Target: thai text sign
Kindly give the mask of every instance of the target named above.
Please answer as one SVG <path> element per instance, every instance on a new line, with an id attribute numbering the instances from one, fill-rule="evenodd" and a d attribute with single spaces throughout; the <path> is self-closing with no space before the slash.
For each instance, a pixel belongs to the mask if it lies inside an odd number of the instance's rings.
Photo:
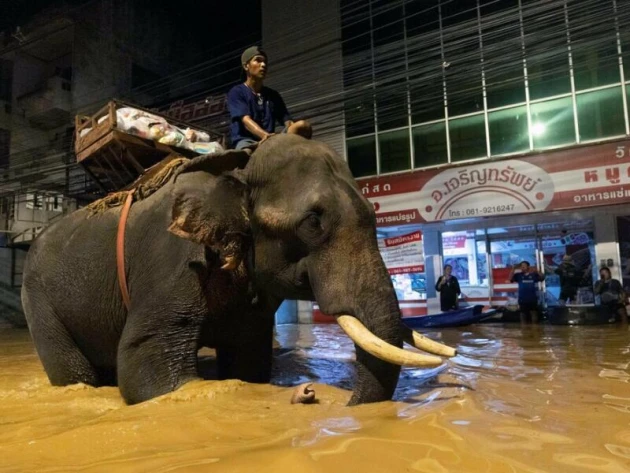
<path id="1" fill-rule="evenodd" d="M 527 213 L 623 203 L 630 202 L 630 140 L 574 148 L 523 157 L 516 159 L 496 160 L 478 164 L 445 168 L 371 179 L 363 179 L 358 182 L 364 196 L 372 202 L 376 210 L 378 226 L 386 226 L 457 219 Z"/>
<path id="2" fill-rule="evenodd" d="M 422 242 L 422 235 L 420 231 L 415 232 L 393 238 L 379 239 L 379 248 L 384 262 L 390 274 L 417 273 L 424 272 L 424 260 Z"/>

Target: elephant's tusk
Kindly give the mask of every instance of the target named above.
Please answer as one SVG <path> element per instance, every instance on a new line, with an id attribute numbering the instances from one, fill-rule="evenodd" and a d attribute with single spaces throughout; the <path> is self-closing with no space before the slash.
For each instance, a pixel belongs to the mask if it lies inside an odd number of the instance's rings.
<path id="1" fill-rule="evenodd" d="M 401 329 L 404 341 L 409 344 L 423 351 L 437 355 L 452 357 L 457 355 L 456 349 L 435 341 L 413 330 L 401 323 Z"/>
<path id="2" fill-rule="evenodd" d="M 396 365 L 420 367 L 438 366 L 442 364 L 443 360 L 438 357 L 414 353 L 394 346 L 377 337 L 364 326 L 359 320 L 352 316 L 348 315 L 340 315 L 336 317 L 337 322 L 347 335 L 359 346 L 372 355 L 380 359 Z"/>

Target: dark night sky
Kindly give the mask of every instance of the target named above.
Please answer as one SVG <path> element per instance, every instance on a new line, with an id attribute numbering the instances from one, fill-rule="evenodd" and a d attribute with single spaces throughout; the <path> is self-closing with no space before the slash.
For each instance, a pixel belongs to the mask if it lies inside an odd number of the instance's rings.
<path id="1" fill-rule="evenodd" d="M 135 0 L 128 0 L 138 5 L 142 9 L 160 9 L 166 12 L 178 28 L 183 28 L 194 33 L 195 40 L 200 47 L 219 47 L 224 43 L 231 42 L 246 34 L 254 33 L 260 38 L 260 0 Z M 70 7 L 85 3 L 90 0 L 1 0 L 2 7 L 0 17 L 0 31 L 8 29 L 13 32 L 16 26 L 23 24 L 33 15 L 46 7 L 59 5 L 64 3 Z"/>

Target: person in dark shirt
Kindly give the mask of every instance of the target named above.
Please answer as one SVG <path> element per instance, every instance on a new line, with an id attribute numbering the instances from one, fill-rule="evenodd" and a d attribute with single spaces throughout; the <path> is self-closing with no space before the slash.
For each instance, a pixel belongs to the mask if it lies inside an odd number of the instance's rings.
<path id="1" fill-rule="evenodd" d="M 276 91 L 263 85 L 268 69 L 267 54 L 256 45 L 245 50 L 241 57 L 241 62 L 247 77 L 244 83 L 234 86 L 227 94 L 227 105 L 231 119 L 230 129 L 232 146 L 237 149 L 252 147 L 263 141 L 274 134 L 277 124 L 284 126 L 283 133 L 295 133 L 310 139 L 312 135 L 312 130 L 310 124 L 303 120 L 294 122 L 280 94 Z"/>
<path id="2" fill-rule="evenodd" d="M 560 292 L 559 299 L 565 303 L 571 302 L 571 300 L 575 301 L 580 283 L 584 276 L 583 272 L 579 271 L 572 259 L 570 255 L 565 255 L 563 258 L 563 262 L 553 271 L 559 276 L 560 282 Z"/>
<path id="3" fill-rule="evenodd" d="M 518 301 L 521 314 L 521 321 L 524 322 L 529 315 L 533 323 L 538 322 L 538 307 L 537 284 L 544 279 L 537 271 L 531 271 L 530 264 L 526 261 L 522 261 L 519 266 L 521 271 L 515 274 L 515 267 L 513 267 L 509 278 L 509 282 L 514 283 L 518 283 Z"/>
<path id="4" fill-rule="evenodd" d="M 625 302 L 625 296 L 623 288 L 621 284 L 618 280 L 611 277 L 611 273 L 609 267 L 602 267 L 600 270 L 600 279 L 595 284 L 594 291 L 595 295 L 599 295 L 602 306 L 608 307 L 611 313 L 623 321 L 627 321 L 627 313 L 624 302 Z"/>
<path id="5" fill-rule="evenodd" d="M 444 265 L 444 275 L 440 276 L 437 281 L 435 287 L 436 291 L 440 292 L 440 301 L 441 311 L 444 312 L 451 310 L 456 310 L 458 307 L 458 297 L 461 293 L 460 287 L 457 278 L 452 275 L 452 265 Z"/>

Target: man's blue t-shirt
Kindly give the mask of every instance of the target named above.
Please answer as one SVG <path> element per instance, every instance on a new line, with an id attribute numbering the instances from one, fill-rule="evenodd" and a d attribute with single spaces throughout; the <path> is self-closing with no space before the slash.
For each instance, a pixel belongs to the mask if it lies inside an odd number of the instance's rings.
<path id="1" fill-rule="evenodd" d="M 267 87 L 261 88 L 260 98 L 253 90 L 243 83 L 233 87 L 228 93 L 227 98 L 227 104 L 231 119 L 231 128 L 230 126 L 232 146 L 245 138 L 257 141 L 260 139 L 248 131 L 242 122 L 242 118 L 246 115 L 250 116 L 258 125 L 268 133 L 274 133 L 277 121 L 281 126 L 287 121 L 292 119 L 282 98 L 279 93 L 272 89 Z"/>
<path id="2" fill-rule="evenodd" d="M 518 283 L 518 299 L 519 303 L 537 303 L 537 288 L 536 284 L 541 281 L 541 279 L 538 273 L 529 273 L 525 274 L 521 272 L 513 275 L 512 281 Z"/>

